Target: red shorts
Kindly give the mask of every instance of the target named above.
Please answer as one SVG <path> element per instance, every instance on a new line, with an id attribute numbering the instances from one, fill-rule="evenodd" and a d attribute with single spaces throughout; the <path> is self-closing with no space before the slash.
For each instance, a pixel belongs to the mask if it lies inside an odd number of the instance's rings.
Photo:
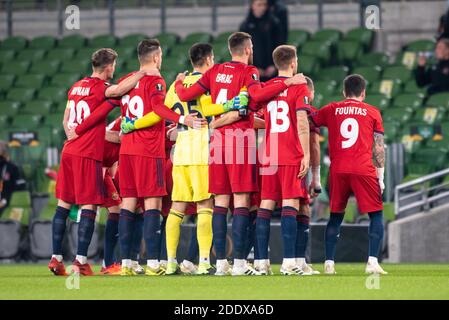
<path id="1" fill-rule="evenodd" d="M 120 194 L 122 198 L 136 198 L 159 197 L 167 195 L 165 177 L 165 159 L 161 158 L 152 158 L 143 156 L 131 155 L 125 155 L 121 154 L 119 160 L 120 188 Z"/>
<path id="2" fill-rule="evenodd" d="M 329 192 L 330 200 L 330 208 L 331 212 L 336 212 L 341 213 L 345 211 L 348 199 L 352 193 L 355 195 L 358 207 L 361 213 L 365 213 L 379 211 L 383 209 L 382 194 L 377 178 L 373 176 L 360 175 L 347 173 L 333 173 L 331 172 L 329 176 L 329 184 L 330 188 Z"/>
<path id="3" fill-rule="evenodd" d="M 262 187 L 261 198 L 265 200 L 274 200 L 279 201 L 285 199 L 296 199 L 298 198 L 307 199 L 308 195 L 306 183 L 306 178 L 298 179 L 297 176 L 300 170 L 300 165 L 294 166 L 286 165 L 284 166 L 279 166 L 274 174 L 270 174 L 262 175 Z"/>
<path id="4" fill-rule="evenodd" d="M 61 160 L 56 183 L 56 198 L 71 204 L 86 205 L 94 205 L 103 204 L 105 192 L 102 168 L 102 162 L 93 159 L 62 153 Z"/>
<path id="5" fill-rule="evenodd" d="M 108 208 L 121 205 L 121 199 L 118 192 L 114 181 L 108 171 L 106 171 L 104 179 L 105 186 L 105 190 L 106 192 L 104 202 L 101 207 Z"/>
<path id="6" fill-rule="evenodd" d="M 228 195 L 235 193 L 245 193 L 258 192 L 259 189 L 258 184 L 258 170 L 256 164 L 217 164 L 213 163 L 209 165 L 209 193 Z"/>

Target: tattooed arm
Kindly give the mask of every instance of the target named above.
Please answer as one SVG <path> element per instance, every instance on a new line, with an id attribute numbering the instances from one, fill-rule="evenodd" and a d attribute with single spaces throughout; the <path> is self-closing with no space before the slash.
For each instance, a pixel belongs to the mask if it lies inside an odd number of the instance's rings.
<path id="1" fill-rule="evenodd" d="M 297 110 L 297 126 L 300 143 L 304 153 L 304 157 L 301 163 L 301 167 L 298 175 L 298 179 L 304 177 L 307 173 L 309 168 L 310 158 L 310 150 L 309 145 L 310 141 L 310 132 L 308 118 L 307 111 L 303 110 Z"/>
<path id="2" fill-rule="evenodd" d="M 383 192 L 385 188 L 384 181 L 384 177 L 385 157 L 384 138 L 383 134 L 381 134 L 376 132 L 374 133 L 373 156 L 373 161 L 376 168 L 377 175 L 379 182 L 380 187 L 382 191 Z"/>

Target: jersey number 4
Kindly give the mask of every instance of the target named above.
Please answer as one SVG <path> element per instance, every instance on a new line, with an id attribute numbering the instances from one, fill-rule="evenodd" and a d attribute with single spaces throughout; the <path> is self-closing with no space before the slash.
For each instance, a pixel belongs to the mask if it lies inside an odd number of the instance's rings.
<path id="1" fill-rule="evenodd" d="M 356 142 L 358 138 L 359 132 L 359 125 L 356 119 L 352 118 L 346 118 L 341 124 L 340 128 L 340 132 L 343 138 L 348 139 L 343 141 L 342 142 L 342 149 L 346 149 L 352 147 Z"/>
<path id="2" fill-rule="evenodd" d="M 288 116 L 289 108 L 288 104 L 284 101 L 272 101 L 267 104 L 267 109 L 270 114 L 271 130 L 272 133 L 282 133 L 287 131 L 290 125 L 290 120 Z"/>

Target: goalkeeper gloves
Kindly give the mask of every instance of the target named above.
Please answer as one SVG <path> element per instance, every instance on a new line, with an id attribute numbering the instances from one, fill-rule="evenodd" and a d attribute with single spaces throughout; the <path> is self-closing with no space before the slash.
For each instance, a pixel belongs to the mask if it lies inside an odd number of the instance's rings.
<path id="1" fill-rule="evenodd" d="M 248 96 L 246 91 L 241 91 L 239 95 L 230 100 L 223 104 L 223 109 L 224 107 L 225 112 L 233 111 L 242 109 L 246 109 L 246 108 L 248 104 Z"/>
<path id="2" fill-rule="evenodd" d="M 384 179 L 384 168 L 376 168 L 377 177 L 379 182 L 380 190 L 381 188 L 381 193 L 383 193 L 385 188 Z"/>
<path id="3" fill-rule="evenodd" d="M 121 124 L 121 129 L 122 133 L 126 134 L 131 132 L 135 130 L 135 120 L 131 120 L 129 117 L 125 116 L 126 117 L 122 117 Z"/>

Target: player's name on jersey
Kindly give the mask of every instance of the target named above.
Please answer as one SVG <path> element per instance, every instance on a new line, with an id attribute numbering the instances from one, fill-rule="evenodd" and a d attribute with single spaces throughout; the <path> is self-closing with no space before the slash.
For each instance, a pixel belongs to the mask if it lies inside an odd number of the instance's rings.
<path id="1" fill-rule="evenodd" d="M 364 108 L 357 107 L 353 107 L 349 106 L 351 107 L 346 107 L 336 108 L 335 111 L 335 115 L 359 115 L 366 116 L 367 114 L 367 110 Z"/>
<path id="2" fill-rule="evenodd" d="M 71 92 L 71 95 L 85 96 L 89 96 L 90 92 L 90 87 L 74 87 Z"/>
<path id="3" fill-rule="evenodd" d="M 232 83 L 233 75 L 224 74 L 218 73 L 216 77 L 216 82 L 219 83 L 230 84 Z"/>

